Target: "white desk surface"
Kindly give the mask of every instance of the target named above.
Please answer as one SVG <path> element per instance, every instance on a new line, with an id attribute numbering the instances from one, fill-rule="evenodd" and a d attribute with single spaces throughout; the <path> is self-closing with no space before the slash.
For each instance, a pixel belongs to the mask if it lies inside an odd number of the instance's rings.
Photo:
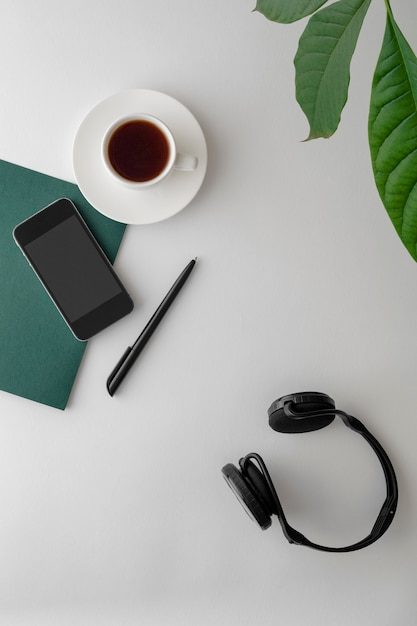
<path id="1" fill-rule="evenodd" d="M 299 626 L 410 626 L 417 623 L 415 592 L 417 552 L 417 329 L 417 266 L 400 243 L 382 207 L 372 177 L 366 131 L 370 85 L 384 30 L 384 3 L 372 3 L 353 62 L 350 96 L 338 133 L 328 141 L 301 143 L 308 133 L 307 122 L 295 102 L 293 59 L 304 22 L 281 27 L 252 12 L 254 1 L 133 0 L 3 1 L 0 44 L 1 71 L 0 158 L 75 182 L 72 166 L 72 143 L 79 124 L 94 105 L 111 94 L 134 87 L 164 91 L 184 103 L 201 123 L 208 144 L 208 173 L 199 194 L 184 211 L 163 223 L 128 227 L 115 266 L 135 299 L 135 312 L 90 341 L 66 411 L 62 412 L 1 392 L 0 397 L 0 623 L 9 626 L 131 626 L 244 626 L 253 624 Z M 267 407 L 280 395 L 303 390 L 323 391 L 333 397 L 339 407 L 362 419 L 387 450 L 397 471 L 400 493 L 397 517 L 381 540 L 364 550 L 348 554 L 327 554 L 287 544 L 277 521 L 264 533 L 251 523 L 221 478 L 220 467 L 253 450 L 260 453 L 269 467 L 290 523 L 314 541 L 343 546 L 368 534 L 384 497 L 384 480 L 378 461 L 365 442 L 338 422 L 321 432 L 294 436 L 274 433 L 267 424 Z M 182 267 L 195 255 L 200 259 L 185 288 L 114 399 L 106 395 L 105 380 L 114 363 L 139 332 Z M 417 7 L 413 1 L 391 2 L 399 24 L 416 49 Z"/>

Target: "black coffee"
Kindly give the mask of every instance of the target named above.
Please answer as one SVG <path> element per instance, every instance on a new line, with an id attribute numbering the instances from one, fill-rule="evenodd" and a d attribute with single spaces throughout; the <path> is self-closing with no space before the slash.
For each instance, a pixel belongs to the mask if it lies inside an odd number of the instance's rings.
<path id="1" fill-rule="evenodd" d="M 113 168 L 121 177 L 134 182 L 145 182 L 156 178 L 165 168 L 169 159 L 170 149 L 168 142 L 163 132 L 152 122 L 145 120 L 133 120 L 124 123 L 115 130 L 111 136 L 108 145 L 108 158 Z"/>

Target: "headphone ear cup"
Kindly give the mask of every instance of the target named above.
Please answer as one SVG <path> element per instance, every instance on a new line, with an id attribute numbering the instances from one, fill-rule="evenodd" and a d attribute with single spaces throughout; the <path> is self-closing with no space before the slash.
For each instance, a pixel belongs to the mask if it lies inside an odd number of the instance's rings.
<path id="1" fill-rule="evenodd" d="M 272 494 L 263 474 L 253 462 L 249 460 L 242 471 L 247 477 L 250 483 L 263 505 L 269 516 L 277 513 L 277 508 Z"/>
<path id="2" fill-rule="evenodd" d="M 312 431 L 320 429 L 330 424 L 335 419 L 335 414 L 330 411 L 335 408 L 335 403 L 330 397 L 325 394 L 317 392 L 303 392 L 284 396 L 273 402 L 268 411 L 269 421 L 269 425 L 276 431 L 284 433 L 299 433 Z M 326 412 L 322 415 L 309 415 L 310 413 L 320 411 Z M 293 410 L 296 415 L 290 415 L 289 406 L 291 406 L 291 413 Z"/>
<path id="3" fill-rule="evenodd" d="M 243 472 L 233 465 L 229 463 L 222 468 L 222 472 L 225 479 L 231 489 L 251 519 L 258 523 L 262 530 L 265 530 L 271 526 L 271 518 L 270 514 L 267 510 L 263 500 L 259 497 L 257 489 L 253 487 L 248 477 L 244 476 Z"/>

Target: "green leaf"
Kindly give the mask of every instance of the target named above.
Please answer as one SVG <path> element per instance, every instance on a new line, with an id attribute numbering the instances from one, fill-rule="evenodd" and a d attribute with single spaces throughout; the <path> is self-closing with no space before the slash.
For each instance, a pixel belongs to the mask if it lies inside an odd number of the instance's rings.
<path id="1" fill-rule="evenodd" d="M 383 203 L 398 234 L 413 258 L 417 261 L 417 59 L 394 20 L 388 4 L 388 13 L 385 33 L 381 51 L 373 79 L 368 128 L 370 149 L 375 181 Z"/>
<path id="2" fill-rule="evenodd" d="M 291 23 L 301 19 L 313 13 L 329 0 L 257 0 L 256 6 L 255 10 L 261 12 L 264 16 L 270 20 L 282 23 Z"/>
<path id="3" fill-rule="evenodd" d="M 331 136 L 337 129 L 343 108 L 347 100 L 350 77 L 350 64 L 365 15 L 372 0 L 341 0 L 321 10 L 311 17 L 299 41 L 299 46 L 294 61 L 296 69 L 296 97 L 310 124 L 310 133 L 308 139 Z"/>

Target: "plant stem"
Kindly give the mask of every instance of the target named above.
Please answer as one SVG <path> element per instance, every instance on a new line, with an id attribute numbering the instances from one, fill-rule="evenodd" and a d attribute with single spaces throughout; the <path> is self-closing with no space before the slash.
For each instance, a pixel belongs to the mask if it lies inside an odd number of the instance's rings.
<path id="1" fill-rule="evenodd" d="M 393 18 L 393 15 L 392 10 L 390 4 L 390 0 L 384 0 L 386 7 L 387 13 L 391 16 L 389 17 Z"/>

